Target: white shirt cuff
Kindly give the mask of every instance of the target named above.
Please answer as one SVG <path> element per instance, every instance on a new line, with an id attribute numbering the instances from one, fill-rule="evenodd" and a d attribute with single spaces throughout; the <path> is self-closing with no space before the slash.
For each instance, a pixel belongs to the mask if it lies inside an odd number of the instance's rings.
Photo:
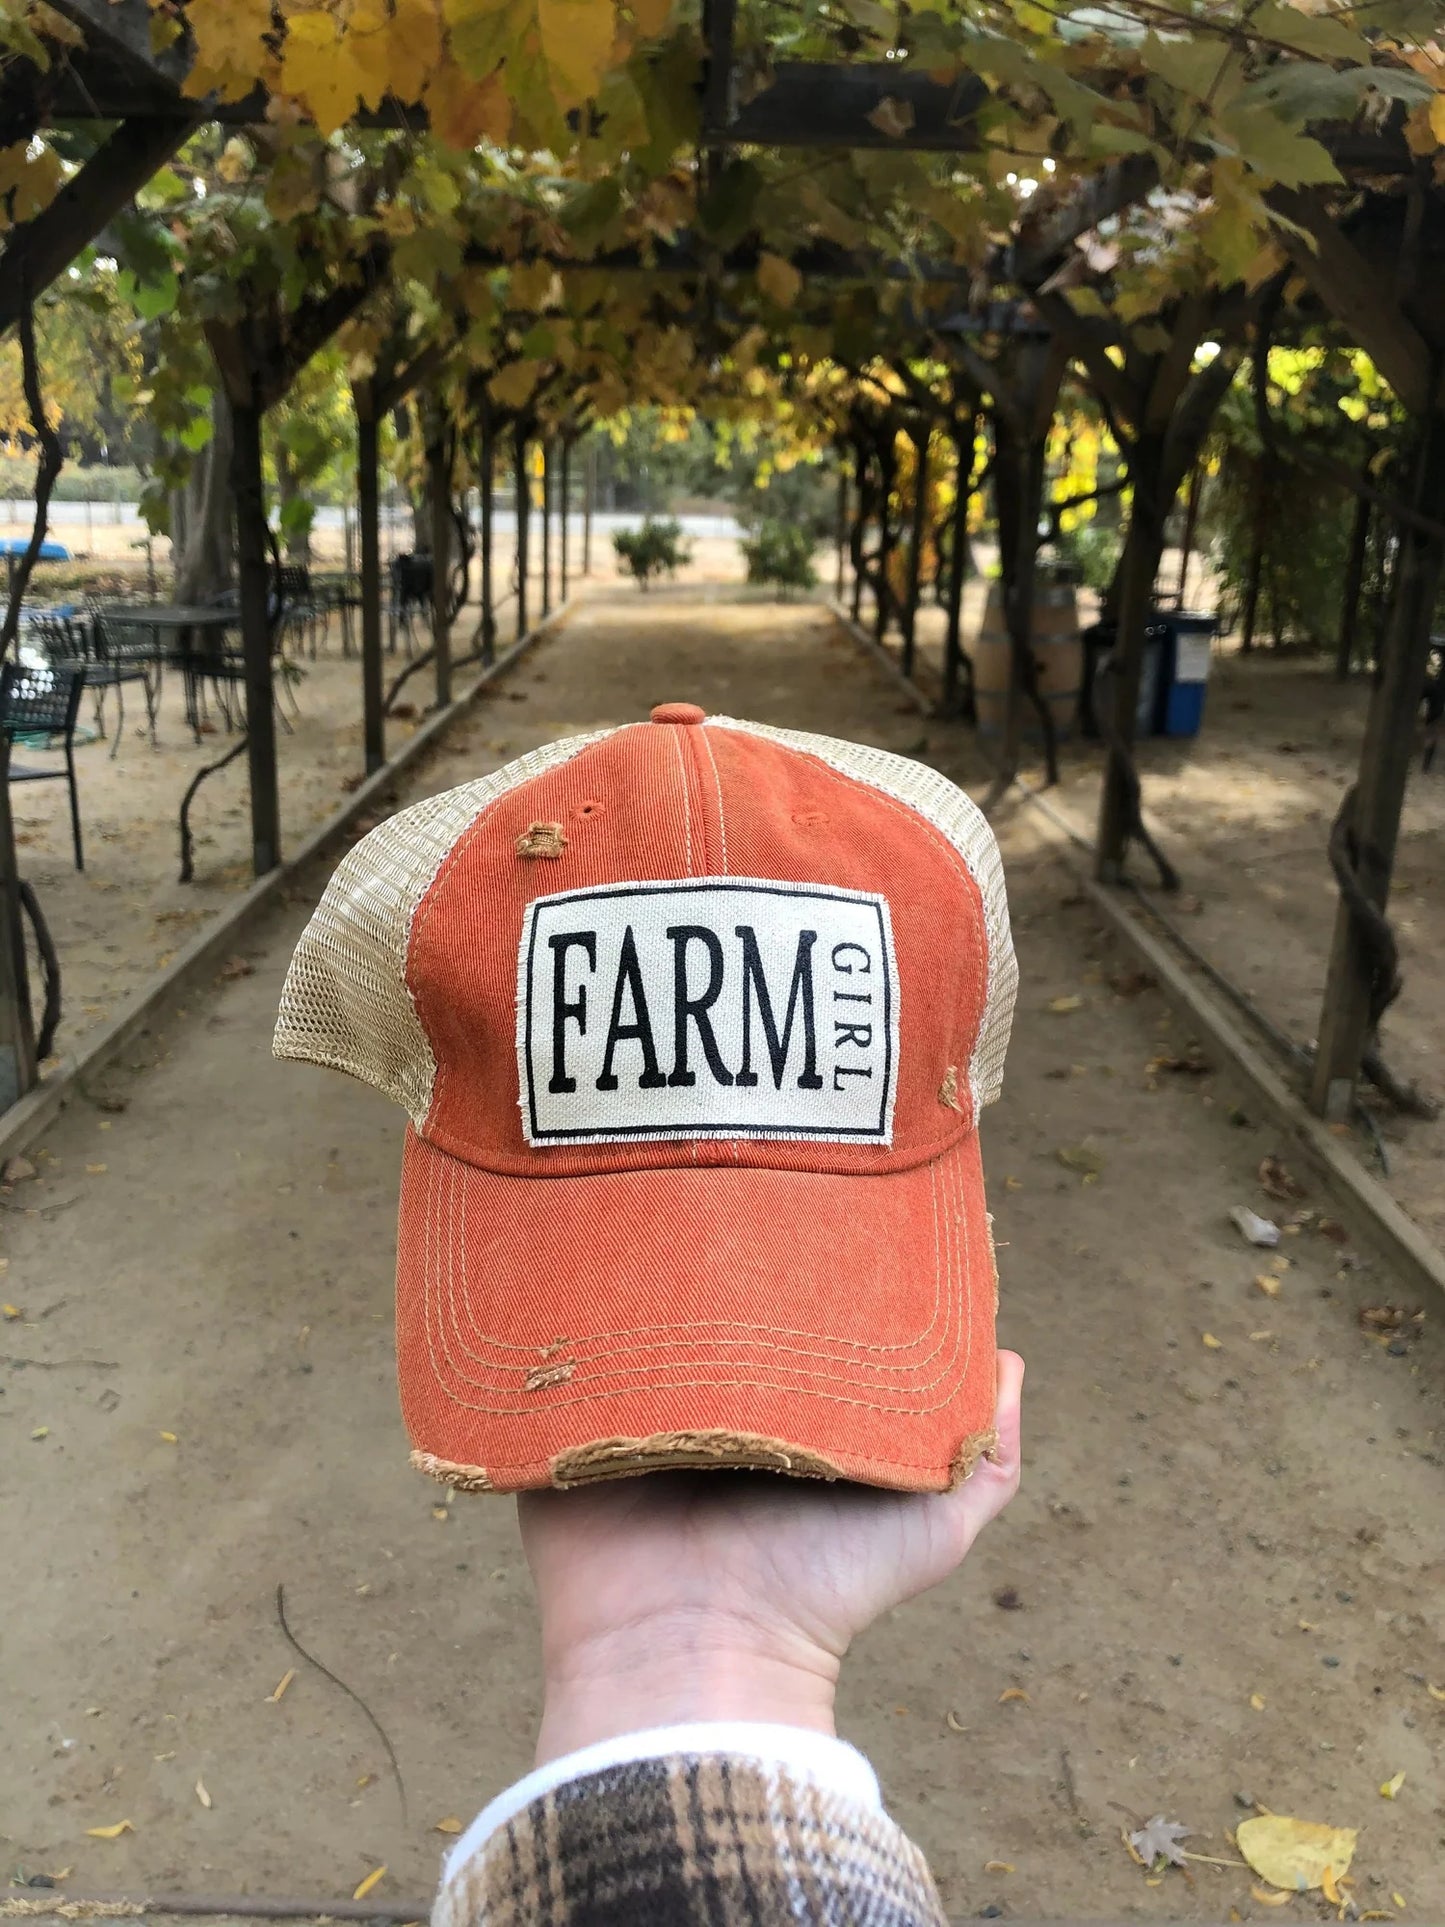
<path id="1" fill-rule="evenodd" d="M 809 1729 L 761 1722 L 721 1721 L 680 1724 L 621 1735 L 579 1750 L 541 1766 L 496 1797 L 475 1820 L 444 1859 L 443 1883 L 480 1851 L 490 1837 L 534 1801 L 562 1785 L 612 1767 L 646 1760 L 683 1755 L 734 1755 L 784 1769 L 827 1790 L 876 1811 L 883 1809 L 879 1784 L 872 1766 L 857 1749 L 842 1740 Z"/>

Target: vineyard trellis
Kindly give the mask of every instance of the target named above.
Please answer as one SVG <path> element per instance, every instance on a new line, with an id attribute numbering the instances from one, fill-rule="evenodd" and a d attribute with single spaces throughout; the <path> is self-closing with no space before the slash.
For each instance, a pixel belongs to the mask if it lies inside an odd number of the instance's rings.
<path id="1" fill-rule="evenodd" d="M 0 329 L 20 321 L 84 259 L 113 259 L 154 296 L 147 399 L 175 480 L 219 389 L 232 417 L 254 865 L 260 875 L 280 861 L 281 828 L 272 703 L 262 425 L 321 348 L 338 342 L 349 366 L 357 427 L 364 755 L 368 771 L 385 763 L 378 474 L 381 422 L 419 392 L 435 567 L 429 654 L 437 704 L 452 696 L 451 500 L 470 476 L 482 489 L 480 659 L 496 652 L 490 489 L 499 452 L 510 440 L 518 481 L 518 630 L 527 627 L 528 449 L 542 446 L 543 613 L 551 607 L 552 482 L 584 428 L 636 400 L 786 422 L 800 437 L 850 451 L 854 597 L 871 587 L 875 628 L 897 624 L 910 668 L 926 528 L 924 476 L 952 470 L 943 703 L 962 698 L 961 600 L 982 423 L 987 423 L 1012 665 L 1003 738 L 1004 778 L 1015 774 L 1031 699 L 1052 761 L 1047 707 L 1037 702 L 1029 628 L 1049 436 L 1065 384 L 1085 384 L 1118 450 L 1129 519 L 1112 595 L 1116 699 L 1099 820 L 1099 873 L 1115 879 L 1144 831 L 1130 741 L 1146 620 L 1168 516 L 1237 368 L 1280 336 L 1343 338 L 1366 353 L 1416 426 L 1406 482 L 1357 482 L 1398 529 L 1396 576 L 1357 781 L 1336 846 L 1348 865 L 1322 1017 L 1312 1096 L 1327 1115 L 1346 1109 L 1382 1016 L 1377 920 L 1384 918 L 1408 749 L 1442 569 L 1445 7 L 1440 0 L 1384 0 L 1365 11 L 1323 0 L 1118 0 L 1103 8 L 996 0 L 919 12 L 857 0 L 790 8 L 761 0 L 281 0 L 4 0 L 0 7 Z M 31 1078 L 22 991 L 0 977 L 0 1014 L 19 1089 Z M 0 821 L 0 856 L 13 889 L 14 849 Z M 901 595 L 889 574 L 899 544 L 908 552 Z"/>

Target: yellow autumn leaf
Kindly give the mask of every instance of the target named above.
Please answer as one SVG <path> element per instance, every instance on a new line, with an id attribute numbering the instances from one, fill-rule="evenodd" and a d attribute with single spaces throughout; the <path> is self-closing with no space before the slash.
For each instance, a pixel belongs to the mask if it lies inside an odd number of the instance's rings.
<path id="1" fill-rule="evenodd" d="M 364 1900 L 377 1886 L 387 1872 L 387 1866 L 384 1863 L 371 1871 L 357 1886 L 353 1895 L 354 1902 Z"/>
<path id="2" fill-rule="evenodd" d="M 1398 1908 L 1403 1910 L 1407 1904 L 1404 1896 L 1396 1890 L 1391 1893 L 1392 1903 Z"/>
<path id="3" fill-rule="evenodd" d="M 443 58 L 442 21 L 437 0 L 394 0 L 387 26 L 387 89 L 400 101 L 420 100 L 430 76 L 440 67 Z"/>
<path id="4" fill-rule="evenodd" d="M 1214 1350 L 1224 1349 L 1222 1342 L 1210 1332 L 1203 1332 L 1202 1337 L 1202 1343 L 1207 1349 Z"/>
<path id="5" fill-rule="evenodd" d="M 1272 1892 L 1252 1885 L 1250 1889 L 1251 1895 L 1257 1902 L 1266 1906 L 1275 1907 L 1285 1904 L 1291 1896 L 1287 1891 Z"/>
<path id="6" fill-rule="evenodd" d="M 1427 1682 L 1427 1691 L 1431 1698 L 1441 1702 L 1445 1702 L 1445 1687 L 1436 1686 L 1432 1683 Z"/>
<path id="7" fill-rule="evenodd" d="M 615 30 L 615 8 L 611 0 L 536 0 L 537 26 L 543 55 L 550 73 L 553 96 L 562 110 L 577 106 L 597 96 L 611 54 Z"/>
<path id="8" fill-rule="evenodd" d="M 6 1320 L 11 1321 L 19 1320 L 23 1315 L 22 1309 L 8 1302 L 0 1306 L 0 1312 Z"/>
<path id="9" fill-rule="evenodd" d="M 1335 1882 L 1333 1868 L 1327 1866 L 1324 1870 L 1321 1880 L 1321 1890 L 1325 1897 L 1333 1906 L 1343 1906 L 1343 1898 Z"/>
<path id="10" fill-rule="evenodd" d="M 1027 1691 L 1016 1687 L 1011 1687 L 1000 1693 L 998 1703 L 1016 1702 L 1031 1703 Z"/>
<path id="11" fill-rule="evenodd" d="M 170 1444 L 179 1444 L 178 1435 L 173 1432 L 166 1430 L 161 1430 L 158 1435 L 161 1440 Z"/>
<path id="12" fill-rule="evenodd" d="M 49 1427 L 42 1425 L 33 1429 L 30 1436 L 33 1441 L 39 1441 L 43 1440 L 49 1436 Z"/>
<path id="13" fill-rule="evenodd" d="M 1057 996 L 1048 1002 L 1047 1009 L 1052 1014 L 1070 1014 L 1082 1008 L 1084 1004 L 1084 998 L 1076 994 Z"/>
<path id="14" fill-rule="evenodd" d="M 757 272 L 759 286 L 767 296 L 779 306 L 787 308 L 794 304 L 802 287 L 802 274 L 787 260 L 778 254 L 765 250 L 760 254 Z"/>
<path id="15" fill-rule="evenodd" d="M 124 1819 L 113 1825 L 87 1829 L 88 1836 L 106 1840 L 116 1840 L 124 1834 L 135 1830 L 132 1820 Z"/>
<path id="16" fill-rule="evenodd" d="M 296 1677 L 295 1668 L 287 1670 L 267 1699 L 269 1703 L 278 1703 Z"/>
<path id="17" fill-rule="evenodd" d="M 432 76 L 423 97 L 431 130 L 438 139 L 459 150 L 470 150 L 484 140 L 502 146 L 510 135 L 512 115 L 511 103 L 499 77 L 494 74 L 479 82 L 468 79 L 454 66 L 445 64 Z"/>
<path id="18" fill-rule="evenodd" d="M 1253 1710 L 1260 1711 L 1265 1709 L 1266 1702 L 1263 1696 L 1257 1693 L 1250 1695 L 1250 1705 Z"/>
<path id="19" fill-rule="evenodd" d="M 1406 1780 L 1406 1773 L 1402 1770 L 1380 1785 L 1379 1792 L 1381 1797 L 1394 1801 Z"/>
<path id="20" fill-rule="evenodd" d="M 1440 144 L 1445 145 L 1445 92 L 1436 93 L 1429 106 L 1429 122 L 1431 130 Z"/>
<path id="21" fill-rule="evenodd" d="M 463 1829 L 463 1822 L 458 1816 L 448 1815 L 438 1820 L 434 1825 L 433 1830 L 446 1835 L 453 1835 L 461 1833 Z"/>
<path id="22" fill-rule="evenodd" d="M 1000 1860 L 991 1860 L 986 1862 L 983 1869 L 985 1873 L 996 1874 L 1011 1874 L 1016 1871 L 1014 1863 Z"/>
<path id="23" fill-rule="evenodd" d="M 501 406 L 513 409 L 522 409 L 534 394 L 541 372 L 541 363 L 535 360 L 523 359 L 509 364 L 493 375 L 489 384 L 490 394 Z"/>
<path id="24" fill-rule="evenodd" d="M 639 35 L 643 38 L 652 38 L 661 34 L 669 23 L 673 10 L 673 0 L 629 0 L 629 9 Z"/>
<path id="25" fill-rule="evenodd" d="M 1280 1289 L 1280 1279 L 1276 1276 L 1269 1273 L 1261 1273 L 1256 1276 L 1254 1281 L 1256 1288 L 1266 1296 L 1273 1298 L 1278 1296 Z"/>
<path id="26" fill-rule="evenodd" d="M 108 1173 L 108 1164 L 101 1162 L 87 1164 L 85 1168 L 88 1175 L 100 1175 Z"/>
<path id="27" fill-rule="evenodd" d="M 357 109 L 359 97 L 351 59 L 339 43 L 336 16 L 328 11 L 313 9 L 292 14 L 288 19 L 281 78 L 284 91 L 306 103 L 322 135 L 331 136 L 350 119 Z"/>
<path id="28" fill-rule="evenodd" d="M 1245 1820 L 1238 1825 L 1235 1836 L 1240 1852 L 1253 1870 L 1273 1886 L 1290 1893 L 1321 1889 L 1327 1869 L 1336 1881 L 1349 1869 L 1355 1849 L 1358 1831 L 1348 1828 L 1337 1828 L 1270 1813 Z"/>

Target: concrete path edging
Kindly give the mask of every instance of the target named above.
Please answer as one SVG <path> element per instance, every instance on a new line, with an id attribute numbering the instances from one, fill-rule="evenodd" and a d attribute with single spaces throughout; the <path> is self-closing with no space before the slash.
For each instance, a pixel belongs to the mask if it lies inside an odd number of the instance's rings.
<path id="1" fill-rule="evenodd" d="M 1092 904 L 1158 980 L 1167 997 L 1190 1015 L 1210 1044 L 1246 1081 L 1258 1101 L 1288 1137 L 1291 1149 L 1368 1225 L 1367 1240 L 1411 1282 L 1445 1298 L 1445 1256 L 1326 1124 L 1311 1113 L 1262 1050 L 1238 1026 L 1219 1001 L 1194 976 L 1166 942 L 1149 929 L 1116 892 L 1080 873 L 1080 884 Z"/>
<path id="2" fill-rule="evenodd" d="M 242 933 L 309 865 L 360 819 L 474 704 L 482 690 L 501 676 L 576 606 L 575 596 L 558 607 L 480 673 L 475 682 L 446 708 L 428 717 L 386 763 L 362 781 L 344 804 L 302 840 L 294 853 L 256 883 L 177 951 L 170 964 L 105 1022 L 86 1035 L 76 1053 L 63 1056 L 36 1087 L 0 1116 L 0 1164 L 30 1146 L 53 1122 L 73 1094 L 84 1091 L 84 1080 L 102 1070 L 138 1032 L 181 992 L 216 966 Z"/>
<path id="3" fill-rule="evenodd" d="M 1445 1299 L 1445 1255 L 1378 1181 L 1367 1172 L 1327 1124 L 1310 1112 L 1264 1051 L 1243 1032 L 1222 1003 L 1189 970 L 1184 961 L 1129 908 L 1127 898 L 1096 881 L 1078 866 L 1075 848 L 1056 817 L 1027 786 L 1016 782 L 1012 788 L 1030 804 L 1057 840 L 1082 889 L 1116 935 L 1125 942 L 1156 977 L 1166 996 L 1192 1019 L 1215 1050 L 1231 1064 L 1278 1127 L 1285 1132 L 1293 1152 L 1366 1224 L 1368 1242 L 1412 1283 Z M 852 638 L 870 654 L 881 658 L 928 715 L 935 712 L 921 691 L 904 675 L 892 657 L 830 598 L 826 606 Z M 998 773 L 992 758 L 982 749 L 983 759 Z"/>

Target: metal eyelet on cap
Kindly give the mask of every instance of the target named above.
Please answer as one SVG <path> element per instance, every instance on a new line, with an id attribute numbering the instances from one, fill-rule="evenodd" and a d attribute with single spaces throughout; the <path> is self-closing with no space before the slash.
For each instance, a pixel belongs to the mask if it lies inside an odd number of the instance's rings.
<path id="1" fill-rule="evenodd" d="M 657 705 L 649 712 L 652 723 L 697 726 L 705 722 L 705 711 L 698 706 L 690 703 L 673 702 Z"/>

